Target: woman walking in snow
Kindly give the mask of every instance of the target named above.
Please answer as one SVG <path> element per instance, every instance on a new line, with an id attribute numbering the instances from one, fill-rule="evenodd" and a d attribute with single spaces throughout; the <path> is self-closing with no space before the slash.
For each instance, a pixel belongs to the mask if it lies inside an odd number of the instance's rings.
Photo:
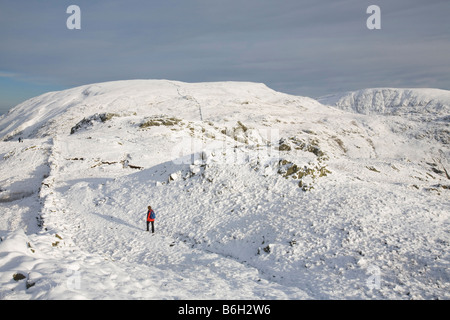
<path id="1" fill-rule="evenodd" d="M 148 206 L 147 219 L 147 231 L 149 231 L 149 225 L 151 221 L 152 229 L 152 233 L 154 233 L 154 229 L 155 213 L 151 207 L 152 206 Z"/>

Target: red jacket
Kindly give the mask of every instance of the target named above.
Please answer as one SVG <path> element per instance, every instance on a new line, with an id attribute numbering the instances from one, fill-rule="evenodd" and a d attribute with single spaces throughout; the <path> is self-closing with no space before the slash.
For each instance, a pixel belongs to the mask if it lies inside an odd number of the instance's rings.
<path id="1" fill-rule="evenodd" d="M 147 217 L 147 221 L 151 222 L 154 221 L 155 221 L 155 214 L 153 210 L 148 210 Z"/>

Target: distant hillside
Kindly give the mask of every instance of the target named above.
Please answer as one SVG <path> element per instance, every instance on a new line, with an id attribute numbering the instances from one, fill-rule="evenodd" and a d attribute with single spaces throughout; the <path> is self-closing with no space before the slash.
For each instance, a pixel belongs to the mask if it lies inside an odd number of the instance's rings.
<path id="1" fill-rule="evenodd" d="M 371 88 L 350 92 L 325 96 L 318 99 L 323 104 L 334 106 L 343 110 L 365 114 L 405 115 L 413 115 L 438 117 L 445 117 L 450 115 L 450 91 L 446 90 L 421 88 L 417 89 L 381 88 Z"/>

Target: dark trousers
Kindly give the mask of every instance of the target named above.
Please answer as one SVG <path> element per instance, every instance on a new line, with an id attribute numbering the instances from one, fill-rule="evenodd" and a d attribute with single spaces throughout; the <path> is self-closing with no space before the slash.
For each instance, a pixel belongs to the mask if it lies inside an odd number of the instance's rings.
<path id="1" fill-rule="evenodd" d="M 149 231 L 149 226 L 150 222 L 151 222 L 152 229 L 152 233 L 154 233 L 154 221 L 149 221 L 147 221 L 147 231 Z"/>

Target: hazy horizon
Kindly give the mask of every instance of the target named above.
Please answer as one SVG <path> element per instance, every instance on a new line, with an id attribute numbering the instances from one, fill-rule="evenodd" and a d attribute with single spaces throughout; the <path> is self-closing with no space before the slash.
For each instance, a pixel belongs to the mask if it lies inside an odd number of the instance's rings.
<path id="1" fill-rule="evenodd" d="M 338 1 L 289 0 L 283 1 L 256 0 L 217 2 L 201 0 L 174 1 L 113 0 L 107 1 L 52 1 L 26 3 L 9 0 L 3 0 L 0 12 L 0 112 L 39 94 L 97 82 L 134 79 L 167 79 L 187 82 L 242 81 L 260 82 L 277 91 L 313 98 L 338 92 L 377 87 L 413 88 L 418 87 L 450 89 L 450 22 L 448 18 L 450 2 L 438 0 L 424 2 L 419 0 L 379 1 L 342 0 Z M 369 6 L 376 4 L 380 9 L 380 29 L 369 30 L 367 23 L 372 14 L 366 12 Z M 80 8 L 79 20 L 81 29 L 69 29 L 67 23 L 73 15 L 66 10 L 73 3 Z"/>

